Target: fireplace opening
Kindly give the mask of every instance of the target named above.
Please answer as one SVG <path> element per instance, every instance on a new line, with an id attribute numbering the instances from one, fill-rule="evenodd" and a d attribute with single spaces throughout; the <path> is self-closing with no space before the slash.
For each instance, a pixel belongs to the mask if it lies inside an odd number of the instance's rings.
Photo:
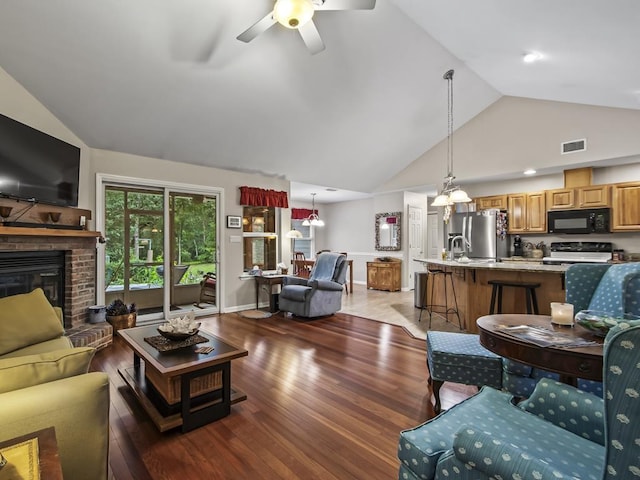
<path id="1" fill-rule="evenodd" d="M 19 252 L 0 252 L 0 298 L 17 294 L 28 293 L 37 288 L 42 288 L 51 305 L 64 308 L 65 251 L 21 251 Z"/>

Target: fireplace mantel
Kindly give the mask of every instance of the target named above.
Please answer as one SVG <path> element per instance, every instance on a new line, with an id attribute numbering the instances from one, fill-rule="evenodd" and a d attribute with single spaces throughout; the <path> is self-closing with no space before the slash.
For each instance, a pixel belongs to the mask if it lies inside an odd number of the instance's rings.
<path id="1" fill-rule="evenodd" d="M 102 236 L 101 232 L 95 231 L 68 229 L 40 228 L 35 227 L 31 228 L 27 227 L 12 227 L 0 226 L 0 236 L 30 236 L 53 237 L 51 236 L 60 237 L 80 237 L 84 238 L 89 237 L 93 237 L 97 238 Z"/>

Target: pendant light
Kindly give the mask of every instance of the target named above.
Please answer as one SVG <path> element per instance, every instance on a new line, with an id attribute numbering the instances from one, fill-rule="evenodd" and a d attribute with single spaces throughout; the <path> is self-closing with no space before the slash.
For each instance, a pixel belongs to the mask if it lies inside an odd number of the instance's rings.
<path id="1" fill-rule="evenodd" d="M 442 189 L 439 194 L 430 205 L 435 206 L 450 206 L 456 203 L 466 203 L 472 201 L 464 190 L 454 184 L 455 177 L 453 174 L 453 80 L 454 70 L 450 69 L 442 76 L 448 83 L 448 98 L 447 151 L 447 175 L 444 180 Z"/>
<path id="2" fill-rule="evenodd" d="M 302 226 L 312 226 L 321 227 L 325 225 L 324 221 L 321 220 L 315 212 L 315 197 L 316 193 L 311 193 L 312 197 L 312 213 L 308 217 L 308 218 L 303 221 Z"/>

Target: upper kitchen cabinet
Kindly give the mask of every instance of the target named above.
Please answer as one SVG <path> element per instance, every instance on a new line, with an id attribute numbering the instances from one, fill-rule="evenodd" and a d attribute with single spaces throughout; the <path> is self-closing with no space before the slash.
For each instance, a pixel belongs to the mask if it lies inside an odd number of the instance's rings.
<path id="1" fill-rule="evenodd" d="M 581 187 L 546 190 L 546 206 L 547 210 L 559 210 L 581 208 L 600 208 L 610 206 L 610 185 L 590 185 Z"/>
<path id="2" fill-rule="evenodd" d="M 547 228 L 546 223 L 546 197 L 545 192 L 530 192 L 532 193 L 512 194 L 507 195 L 508 225 L 508 233 L 546 233 Z"/>
<path id="3" fill-rule="evenodd" d="M 578 206 L 580 208 L 595 208 L 610 207 L 610 185 L 591 185 L 577 188 Z"/>
<path id="4" fill-rule="evenodd" d="M 546 190 L 546 205 L 548 210 L 559 210 L 576 208 L 576 193 L 574 188 L 564 188 L 562 189 Z"/>
<path id="5" fill-rule="evenodd" d="M 507 195 L 493 195 L 495 196 L 479 197 L 475 199 L 476 206 L 476 210 L 497 209 L 503 210 L 507 210 L 508 207 L 507 202 Z"/>
<path id="6" fill-rule="evenodd" d="M 640 182 L 630 182 L 626 183 L 613 184 L 611 187 L 612 193 L 612 226 L 611 230 L 615 232 L 636 231 L 640 231 Z"/>

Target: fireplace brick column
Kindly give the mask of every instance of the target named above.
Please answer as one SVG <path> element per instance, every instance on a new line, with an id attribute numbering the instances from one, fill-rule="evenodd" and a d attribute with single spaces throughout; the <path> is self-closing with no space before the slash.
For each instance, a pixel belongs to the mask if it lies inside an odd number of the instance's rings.
<path id="1" fill-rule="evenodd" d="M 75 231 L 54 231 L 43 229 L 23 229 L 31 232 L 27 235 L 21 235 L 17 232 L 18 228 L 0 227 L 0 251 L 41 251 L 52 250 L 65 252 L 65 284 L 64 303 L 65 317 L 64 325 L 66 329 L 79 326 L 87 322 L 88 316 L 88 307 L 95 305 L 96 291 L 95 287 L 96 279 L 96 241 L 99 232 Z"/>

